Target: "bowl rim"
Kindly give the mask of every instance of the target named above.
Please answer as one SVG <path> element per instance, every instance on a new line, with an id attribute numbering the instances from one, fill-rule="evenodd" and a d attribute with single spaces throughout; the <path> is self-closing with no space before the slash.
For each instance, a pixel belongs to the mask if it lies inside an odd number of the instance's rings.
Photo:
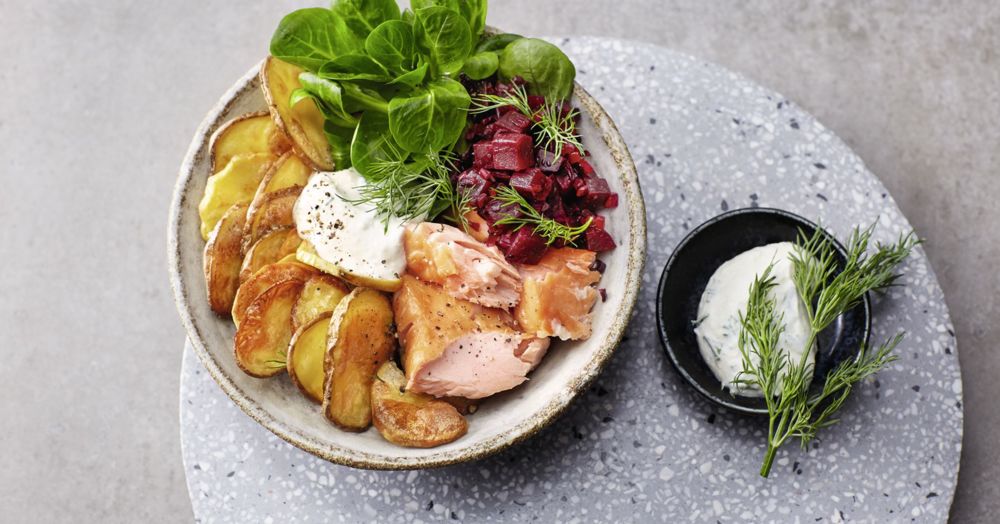
<path id="1" fill-rule="evenodd" d="M 661 272 L 655 299 L 655 314 L 658 333 L 662 348 L 667 355 L 673 367 L 681 377 L 703 397 L 718 405 L 738 413 L 749 415 L 764 415 L 768 413 L 766 408 L 752 408 L 733 403 L 726 395 L 720 396 L 705 389 L 688 371 L 679 361 L 676 354 L 677 350 L 671 343 L 666 328 L 662 304 L 670 271 L 687 245 L 711 226 L 738 215 L 763 214 L 777 215 L 821 232 L 831 240 L 838 253 L 846 259 L 847 251 L 840 241 L 826 229 L 806 218 L 783 209 L 767 207 L 745 207 L 724 212 L 710 218 L 687 233 L 674 249 Z M 870 343 L 872 312 L 870 293 L 866 292 L 860 304 L 863 308 L 864 316 L 864 326 L 862 334 L 862 345 L 866 346 Z M 859 347 L 855 359 L 861 356 Z"/>
<path id="2" fill-rule="evenodd" d="M 195 173 L 194 167 L 200 152 L 208 151 L 202 146 L 212 139 L 210 130 L 222 123 L 223 116 L 242 94 L 253 86 L 263 63 L 262 59 L 231 86 L 206 115 L 197 129 L 184 157 L 172 194 L 167 232 L 168 272 L 175 304 L 193 350 L 212 378 L 238 407 L 251 418 L 289 444 L 332 463 L 363 469 L 386 470 L 407 470 L 439 467 L 478 460 L 500 452 L 529 438 L 558 418 L 578 395 L 587 388 L 608 362 L 623 337 L 639 295 L 646 258 L 646 222 L 645 207 L 636 167 L 620 130 L 604 109 L 579 83 L 575 83 L 574 94 L 581 107 L 589 112 L 617 166 L 626 208 L 630 251 L 625 259 L 626 277 L 623 283 L 622 307 L 616 312 L 593 357 L 578 375 L 569 381 L 531 417 L 498 436 L 459 449 L 422 457 L 391 457 L 381 453 L 360 453 L 316 440 L 277 419 L 235 383 L 216 361 L 208 350 L 197 319 L 189 306 L 189 289 L 181 274 L 181 217 Z"/>

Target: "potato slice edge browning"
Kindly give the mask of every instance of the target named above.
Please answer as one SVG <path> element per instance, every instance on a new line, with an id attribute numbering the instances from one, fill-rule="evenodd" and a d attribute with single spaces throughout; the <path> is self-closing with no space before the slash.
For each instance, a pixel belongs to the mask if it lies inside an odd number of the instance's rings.
<path id="1" fill-rule="evenodd" d="M 227 211 L 216 225 L 204 248 L 203 265 L 209 304 L 214 312 L 221 315 L 229 314 L 233 305 L 239 285 L 241 259 L 239 246 L 247 208 L 246 204 L 235 204 Z"/>
<path id="2" fill-rule="evenodd" d="M 371 387 L 373 425 L 385 439 L 391 443 L 407 447 L 430 448 L 453 442 L 467 433 L 469 423 L 455 407 L 447 402 L 427 395 L 404 390 L 406 380 L 401 370 L 396 366 L 395 362 L 389 361 L 381 366 Z"/>
<path id="3" fill-rule="evenodd" d="M 265 378 L 276 375 L 286 370 L 287 349 L 293 334 L 291 327 L 291 310 L 303 285 L 302 281 L 289 280 L 274 285 L 262 294 L 248 307 L 244 320 L 238 328 L 234 338 L 234 351 L 238 366 L 248 375 L 259 378 Z"/>
<path id="4" fill-rule="evenodd" d="M 327 311 L 296 330 L 289 344 L 287 359 L 287 370 L 292 381 L 307 398 L 318 404 L 322 404 L 324 392 L 324 382 L 325 378 L 324 363 L 327 345 L 326 341 L 332 312 Z"/>
<path id="5" fill-rule="evenodd" d="M 260 74 L 262 88 L 272 117 L 279 128 L 290 137 L 294 148 L 318 170 L 329 171 L 334 169 L 332 155 L 323 129 L 324 119 L 314 101 L 309 99 L 300 101 L 294 108 L 290 104 L 290 94 L 301 85 L 298 78 L 302 70 L 298 67 L 270 56 L 266 60 Z"/>

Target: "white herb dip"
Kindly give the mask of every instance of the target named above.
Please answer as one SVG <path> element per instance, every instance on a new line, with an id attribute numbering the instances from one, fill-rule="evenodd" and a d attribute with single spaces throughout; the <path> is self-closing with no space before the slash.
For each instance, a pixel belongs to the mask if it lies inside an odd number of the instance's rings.
<path id="1" fill-rule="evenodd" d="M 749 296 L 749 290 L 755 278 L 763 273 L 773 261 L 774 265 L 771 271 L 775 284 L 770 293 L 776 304 L 776 315 L 784 320 L 785 327 L 779 339 L 778 349 L 790 355 L 792 362 L 797 364 L 801 359 L 810 331 L 807 313 L 792 280 L 793 267 L 789 257 L 796 249 L 792 242 L 780 242 L 751 249 L 723 263 L 711 277 L 699 303 L 695 331 L 701 355 L 720 382 L 733 394 L 752 397 L 762 397 L 762 392 L 756 387 L 733 383 L 744 366 L 737 341 L 741 330 L 740 315 L 745 312 Z M 815 345 L 809 349 L 807 364 L 811 370 L 815 360 Z"/>

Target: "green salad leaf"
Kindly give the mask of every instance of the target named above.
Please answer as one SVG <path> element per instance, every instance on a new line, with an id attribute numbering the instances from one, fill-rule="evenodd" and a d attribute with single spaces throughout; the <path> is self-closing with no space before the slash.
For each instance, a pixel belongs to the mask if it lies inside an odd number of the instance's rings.
<path id="1" fill-rule="evenodd" d="M 539 39 L 523 38 L 514 41 L 504 48 L 499 61 L 499 71 L 502 78 L 509 79 L 519 75 L 526 81 L 532 94 L 539 94 L 552 99 L 561 100 L 569 98 L 572 93 L 576 71 L 572 62 L 557 46 Z"/>
<path id="2" fill-rule="evenodd" d="M 415 59 L 415 47 L 413 29 L 411 25 L 399 20 L 390 20 L 379 25 L 368 36 L 365 42 L 365 50 L 371 58 L 388 70 L 397 73 L 412 71 Z"/>
<path id="3" fill-rule="evenodd" d="M 499 58 L 496 52 L 487 51 L 478 53 L 469 57 L 463 66 L 462 72 L 467 75 L 470 79 L 477 80 L 485 79 L 495 74 L 499 66 Z"/>
<path id="4" fill-rule="evenodd" d="M 511 33 L 503 33 L 483 37 L 474 49 L 474 53 L 479 53 L 487 51 L 501 52 L 511 43 L 524 37 L 520 35 Z"/>
<path id="5" fill-rule="evenodd" d="M 319 76 L 330 80 L 347 81 L 355 81 L 360 80 L 378 82 L 388 82 L 391 78 L 389 72 L 378 62 L 367 55 L 351 53 L 340 56 L 322 65 L 319 69 Z"/>
<path id="6" fill-rule="evenodd" d="M 278 25 L 270 44 L 270 53 L 275 57 L 314 72 L 327 62 L 341 55 L 356 51 L 360 46 L 342 19 L 329 10 L 321 8 L 308 8 L 295 11 L 285 16 Z"/>
<path id="7" fill-rule="evenodd" d="M 443 7 L 433 6 L 415 10 L 416 17 L 414 27 L 417 46 L 428 58 L 433 76 L 457 74 L 472 49 L 472 35 L 468 24 L 458 12 Z"/>
<path id="8" fill-rule="evenodd" d="M 460 82 L 446 78 L 441 78 L 430 83 L 425 87 L 416 88 L 407 96 L 394 98 L 389 103 L 389 128 L 396 142 L 405 150 L 415 153 L 440 150 L 451 146 L 460 136 L 464 126 L 471 98 Z"/>
<path id="9" fill-rule="evenodd" d="M 334 0 L 331 5 L 330 11 L 343 22 L 353 35 L 358 47 L 362 47 L 366 37 L 378 26 L 388 20 L 398 20 L 401 14 L 399 7 L 395 0 Z"/>

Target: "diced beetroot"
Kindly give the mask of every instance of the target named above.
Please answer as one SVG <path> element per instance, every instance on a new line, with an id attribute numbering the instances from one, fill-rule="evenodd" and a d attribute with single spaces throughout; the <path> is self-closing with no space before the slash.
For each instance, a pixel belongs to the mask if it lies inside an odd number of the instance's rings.
<path id="1" fill-rule="evenodd" d="M 483 143 L 478 143 L 474 146 L 479 157 L 479 147 L 490 150 L 491 169 L 520 171 L 534 166 L 533 142 L 531 136 L 525 134 L 497 133 L 491 142 Z"/>
<path id="2" fill-rule="evenodd" d="M 516 206 L 512 205 L 504 206 L 500 200 L 494 199 L 490 199 L 480 210 L 480 215 L 491 225 L 503 218 L 508 216 L 521 217 L 521 210 Z"/>
<path id="3" fill-rule="evenodd" d="M 509 246 L 506 251 L 507 259 L 512 262 L 526 264 L 536 264 L 540 260 L 547 250 L 547 246 L 544 240 L 533 232 L 530 227 L 522 227 L 516 231 L 506 234 L 510 237 Z"/>
<path id="4" fill-rule="evenodd" d="M 593 224 L 587 230 L 585 236 L 587 249 L 597 252 L 609 251 L 615 248 L 616 244 L 610 235 L 604 229 L 595 227 Z"/>
<path id="5" fill-rule="evenodd" d="M 562 166 L 563 161 L 563 157 L 556 157 L 555 154 L 545 149 L 539 148 L 536 153 L 536 165 L 543 171 L 550 173 L 558 172 Z"/>
<path id="6" fill-rule="evenodd" d="M 578 164 L 584 174 L 588 176 L 593 175 L 595 171 L 588 161 L 582 159 Z"/>
<path id="7" fill-rule="evenodd" d="M 580 154 L 578 149 L 575 146 L 569 145 L 565 147 L 564 156 L 573 164 L 577 164 L 582 161 L 582 157 Z"/>
<path id="8" fill-rule="evenodd" d="M 617 207 L 619 203 L 619 197 L 617 193 L 611 193 L 606 200 L 603 206 L 608 209 Z"/>
<path id="9" fill-rule="evenodd" d="M 601 229 L 605 229 L 606 220 L 604 216 L 598 215 L 593 216 L 592 226 Z"/>
<path id="10" fill-rule="evenodd" d="M 552 188 L 553 181 L 548 177 L 538 168 L 533 168 L 528 170 L 516 173 L 510 177 L 509 185 L 521 194 L 534 200 L 544 200 L 548 195 Z"/>
<path id="11" fill-rule="evenodd" d="M 474 159 L 473 166 L 479 168 L 485 168 L 492 167 L 493 163 L 493 154 L 494 150 L 491 142 L 487 141 L 476 142 L 473 146 L 474 154 Z"/>
<path id="12" fill-rule="evenodd" d="M 482 168 L 472 168 L 461 173 L 456 181 L 456 185 L 459 190 L 465 192 L 469 197 L 472 204 L 478 208 L 486 204 L 490 197 L 491 179 L 489 171 Z"/>
<path id="13" fill-rule="evenodd" d="M 583 179 L 586 190 L 582 192 L 578 190 L 576 195 L 584 198 L 584 202 L 590 209 L 598 209 L 603 207 L 612 193 L 606 180 L 599 177 L 587 177 Z"/>
<path id="14" fill-rule="evenodd" d="M 530 127 L 532 123 L 530 119 L 522 113 L 518 111 L 512 111 L 506 113 L 502 116 L 493 124 L 497 131 L 515 133 L 522 133 Z"/>
<path id="15" fill-rule="evenodd" d="M 538 95 L 528 95 L 528 103 L 530 107 L 534 110 L 541 108 L 545 103 L 545 97 Z"/>

